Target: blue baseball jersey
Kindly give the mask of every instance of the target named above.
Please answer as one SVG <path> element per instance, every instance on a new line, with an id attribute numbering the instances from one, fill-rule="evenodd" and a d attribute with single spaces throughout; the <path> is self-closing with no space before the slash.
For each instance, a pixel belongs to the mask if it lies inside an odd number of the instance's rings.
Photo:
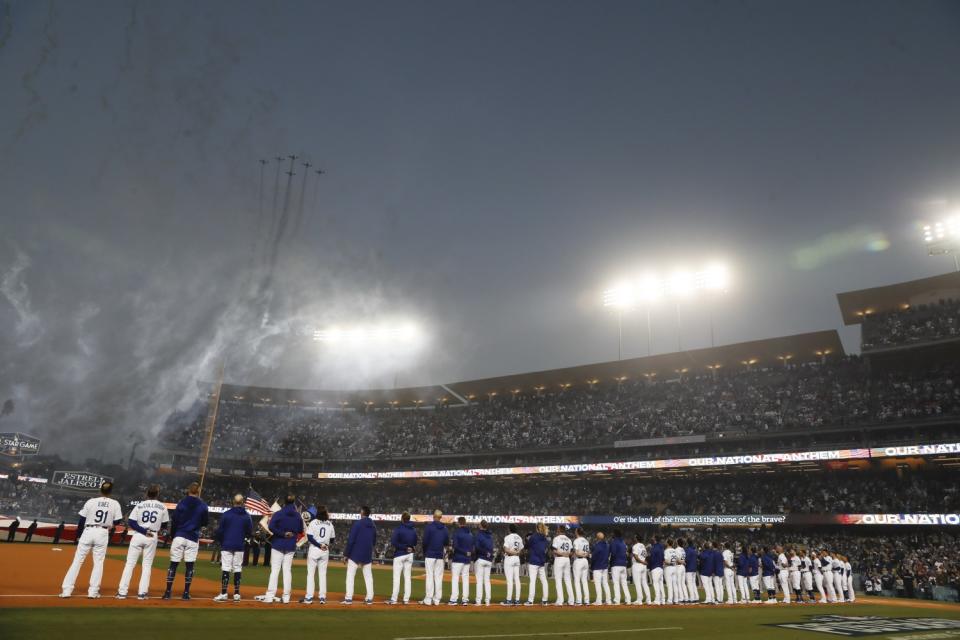
<path id="1" fill-rule="evenodd" d="M 288 504 L 272 515 L 269 522 L 269 529 L 273 536 L 271 540 L 271 547 L 279 552 L 288 553 L 296 551 L 297 536 L 304 531 L 303 521 L 294 504 Z M 285 537 L 289 532 L 292 537 Z"/>
<path id="2" fill-rule="evenodd" d="M 748 576 L 757 576 L 759 571 L 759 564 L 760 560 L 758 555 L 754 554 L 751 554 L 748 559 Z"/>
<path id="3" fill-rule="evenodd" d="M 692 546 L 685 547 L 685 571 L 688 572 L 693 573 L 697 572 L 697 567 L 698 557 L 696 547 Z"/>
<path id="4" fill-rule="evenodd" d="M 344 552 L 347 558 L 360 565 L 370 564 L 372 561 L 373 551 L 376 540 L 376 528 L 372 520 L 368 517 L 362 517 L 354 522 L 349 533 L 347 543 Z"/>
<path id="5" fill-rule="evenodd" d="M 188 494 L 178 504 L 173 514 L 171 530 L 173 537 L 181 537 L 195 542 L 199 541 L 200 529 L 208 524 L 208 506 L 199 498 Z"/>
<path id="6" fill-rule="evenodd" d="M 700 552 L 699 561 L 699 571 L 701 575 L 710 576 L 712 568 L 711 550 L 705 549 Z"/>
<path id="7" fill-rule="evenodd" d="M 438 559 L 442 559 L 444 555 L 444 550 L 449 544 L 449 533 L 446 527 L 442 523 L 434 521 L 430 523 L 425 527 L 423 537 L 423 549 L 425 558 Z"/>
<path id="8" fill-rule="evenodd" d="M 476 535 L 475 544 L 475 548 L 476 558 L 489 561 L 493 561 L 493 538 L 491 532 L 486 530 L 481 529 Z"/>
<path id="9" fill-rule="evenodd" d="M 764 554 L 761 559 L 762 565 L 762 576 L 766 577 L 775 575 L 777 571 L 776 559 L 771 554 Z"/>
<path id="10" fill-rule="evenodd" d="M 650 548 L 649 566 L 650 570 L 659 568 L 662 569 L 664 565 L 664 546 L 660 543 L 654 543 Z"/>
<path id="11" fill-rule="evenodd" d="M 548 544 L 546 537 L 536 531 L 530 538 L 528 543 L 529 557 L 528 563 L 535 566 L 543 566 L 546 561 L 546 555 Z"/>
<path id="12" fill-rule="evenodd" d="M 591 559 L 591 570 L 605 570 L 609 568 L 610 548 L 605 539 L 594 543 Z"/>
<path id="13" fill-rule="evenodd" d="M 391 537 L 391 544 L 394 549 L 394 557 L 402 557 L 413 552 L 407 550 L 415 548 L 418 538 L 416 531 L 411 523 L 407 522 L 399 524 L 394 530 Z"/>
<path id="14" fill-rule="evenodd" d="M 736 559 L 736 571 L 737 575 L 745 577 L 749 576 L 749 558 L 748 554 L 744 552 L 738 555 Z"/>
<path id="15" fill-rule="evenodd" d="M 475 545 L 474 537 L 469 528 L 464 526 L 457 529 L 453 538 L 453 556 L 452 561 L 456 563 L 467 563 L 471 562 L 472 557 Z"/>
<path id="16" fill-rule="evenodd" d="M 712 550 L 713 574 L 716 577 L 723 577 L 725 567 L 722 552 L 718 549 Z"/>
<path id="17" fill-rule="evenodd" d="M 610 545 L 611 557 L 611 566 L 618 567 L 625 567 L 627 562 L 627 546 L 621 538 L 613 538 L 613 539 Z"/>

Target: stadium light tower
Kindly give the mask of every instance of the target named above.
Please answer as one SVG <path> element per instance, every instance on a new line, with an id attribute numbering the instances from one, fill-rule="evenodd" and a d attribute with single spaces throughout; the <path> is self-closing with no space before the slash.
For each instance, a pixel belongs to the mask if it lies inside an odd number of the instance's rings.
<path id="1" fill-rule="evenodd" d="M 934 256 L 950 254 L 954 259 L 955 270 L 960 271 L 960 222 L 960 213 L 936 222 L 924 224 L 922 228 L 923 237 L 929 256 Z"/>
<path id="2" fill-rule="evenodd" d="M 730 285 L 730 270 L 724 264 L 713 263 L 698 271 L 680 268 L 665 278 L 649 272 L 634 280 L 625 280 L 603 292 L 603 305 L 617 310 L 618 324 L 618 360 L 622 357 L 622 314 L 641 305 L 645 308 L 647 325 L 647 356 L 652 355 L 652 330 L 650 312 L 652 305 L 662 298 L 669 298 L 675 302 L 678 351 L 682 351 L 681 302 L 693 299 L 703 293 L 716 295 L 726 293 Z M 711 345 L 715 347 L 715 332 L 712 306 L 708 305 Z"/>

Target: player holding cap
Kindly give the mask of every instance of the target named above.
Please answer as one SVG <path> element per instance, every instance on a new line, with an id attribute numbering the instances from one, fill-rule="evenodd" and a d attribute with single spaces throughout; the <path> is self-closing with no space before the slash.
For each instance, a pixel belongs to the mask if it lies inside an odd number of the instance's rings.
<path id="1" fill-rule="evenodd" d="M 493 550 L 493 536 L 489 530 L 487 520 L 481 520 L 479 530 L 476 536 L 475 553 L 475 571 L 477 590 L 475 606 L 490 605 L 491 591 L 490 573 L 494 557 Z"/>
<path id="2" fill-rule="evenodd" d="M 434 512 L 433 521 L 425 527 L 423 538 L 423 551 L 425 559 L 426 581 L 426 590 L 425 597 L 421 604 L 429 606 L 434 605 L 439 605 L 442 598 L 442 592 L 444 565 L 444 552 L 450 541 L 448 529 L 441 523 L 442 513 L 439 509 Z"/>
<path id="3" fill-rule="evenodd" d="M 170 599 L 173 584 L 180 560 L 185 562 L 185 579 L 182 600 L 190 600 L 190 588 L 194 573 L 194 565 L 198 553 L 200 529 L 208 524 L 208 506 L 199 498 L 200 488 L 198 483 L 194 482 L 187 486 L 187 494 L 178 504 L 174 512 L 171 523 L 172 541 L 170 547 L 170 561 L 166 581 L 166 590 L 161 598 Z"/>
<path id="4" fill-rule="evenodd" d="M 104 560 L 111 530 L 123 520 L 120 504 L 110 496 L 113 488 L 113 482 L 104 482 L 100 487 L 100 497 L 88 499 L 79 512 L 77 530 L 80 534 L 73 561 L 63 581 L 60 595 L 61 599 L 71 597 L 81 567 L 87 555 L 93 552 L 93 563 L 88 590 L 88 598 L 94 599 L 100 597 L 99 589 L 102 577 Z"/>
<path id="5" fill-rule="evenodd" d="M 740 553 L 736 558 L 736 564 L 737 582 L 739 589 L 741 603 L 748 603 L 752 602 L 752 596 L 750 588 L 749 579 L 750 556 L 747 545 L 743 544 Z"/>
<path id="6" fill-rule="evenodd" d="M 716 601 L 712 578 L 713 566 L 712 546 L 710 542 L 705 542 L 699 556 L 699 565 L 701 580 L 704 590 L 705 597 L 704 604 L 714 604 Z"/>
<path id="7" fill-rule="evenodd" d="M 711 553 L 713 568 L 713 587 L 715 600 L 716 604 L 722 604 L 724 593 L 724 569 L 725 565 L 723 555 L 719 548 L 719 543 L 713 546 Z M 695 604 L 699 600 L 697 592 L 694 590 L 694 600 Z"/>
<path id="8" fill-rule="evenodd" d="M 307 540 L 309 547 L 307 553 L 307 583 L 305 595 L 299 602 L 307 605 L 313 603 L 315 576 L 316 576 L 318 603 L 325 604 L 327 588 L 327 571 L 329 563 L 329 546 L 335 538 L 335 530 L 325 506 L 307 508 L 311 518 L 306 531 Z"/>
<path id="9" fill-rule="evenodd" d="M 609 544 L 605 541 L 603 532 L 597 532 L 597 542 L 593 545 L 593 549 L 591 559 L 591 566 L 596 596 L 594 606 L 599 606 L 603 604 L 612 605 L 610 586 L 608 580 L 608 571 L 610 556 Z"/>
<path id="10" fill-rule="evenodd" d="M 640 534 L 636 534 L 634 539 L 635 541 L 631 549 L 632 563 L 631 568 L 633 581 L 636 591 L 636 597 L 634 604 L 639 606 L 643 604 L 643 595 L 646 594 L 646 601 L 647 605 L 652 604 L 650 588 L 648 582 L 648 578 L 647 551 L 645 546 L 642 542 Z"/>
<path id="11" fill-rule="evenodd" d="M 558 525 L 556 535 L 551 542 L 554 554 L 554 574 L 557 596 L 555 606 L 561 606 L 565 605 L 564 592 L 564 584 L 566 587 L 568 597 L 566 601 L 572 604 L 576 601 L 571 579 L 571 563 L 570 558 L 573 552 L 572 543 L 566 533 L 566 525 Z"/>
<path id="12" fill-rule="evenodd" d="M 823 549 L 820 555 L 821 564 L 823 575 L 823 581 L 827 598 L 826 602 L 833 603 L 837 601 L 836 592 L 834 586 L 834 582 L 833 559 L 830 553 L 827 549 Z"/>
<path id="13" fill-rule="evenodd" d="M 802 604 L 801 579 L 801 569 L 802 561 L 796 550 L 791 547 L 788 550 L 789 574 L 790 586 L 793 591 L 794 602 L 798 604 Z"/>
<path id="14" fill-rule="evenodd" d="M 521 594 L 520 569 L 520 554 L 524 547 L 523 541 L 517 532 L 517 525 L 510 523 L 509 528 L 509 533 L 504 539 L 503 545 L 504 557 L 503 563 L 507 586 L 506 593 L 506 600 L 500 604 L 504 606 L 512 606 L 518 604 Z"/>
<path id="15" fill-rule="evenodd" d="M 573 579 L 574 583 L 575 605 L 582 606 L 590 603 L 589 582 L 588 576 L 590 563 L 589 559 L 591 551 L 589 542 L 584 535 L 582 528 L 578 527 L 575 531 L 575 538 L 573 542 L 573 552 L 574 558 L 572 566 Z"/>
<path id="16" fill-rule="evenodd" d="M 137 594 L 138 599 L 147 600 L 151 574 L 160 530 L 170 521 L 166 506 L 157 500 L 159 493 L 159 485 L 151 485 L 146 492 L 146 499 L 137 504 L 130 513 L 127 526 L 134 531 L 130 541 L 125 565 L 118 588 L 116 599 L 126 599 L 135 566 L 142 554 L 141 574 Z"/>
<path id="17" fill-rule="evenodd" d="M 775 549 L 777 554 L 777 566 L 778 570 L 777 575 L 780 589 L 783 594 L 783 603 L 790 604 L 790 583 L 789 572 L 790 562 L 783 548 L 778 544 Z"/>
<path id="18" fill-rule="evenodd" d="M 529 577 L 528 598 L 524 606 L 533 606 L 536 592 L 536 581 L 539 576 L 542 587 L 542 604 L 546 605 L 549 599 L 548 584 L 546 574 L 546 560 L 548 541 L 546 536 L 548 532 L 545 524 L 539 523 L 529 541 L 529 554 L 528 567 Z"/>
<path id="19" fill-rule="evenodd" d="M 698 559 L 698 555 L 696 547 L 692 539 L 688 539 L 686 548 L 684 549 L 685 575 L 685 602 L 690 603 L 694 603 L 699 601 L 699 596 L 697 588 Z"/>
<path id="20" fill-rule="evenodd" d="M 801 565 L 801 569 L 802 589 L 806 591 L 810 603 L 816 603 L 813 590 L 813 563 L 806 548 L 800 551 Z"/>
<path id="21" fill-rule="evenodd" d="M 819 552 L 813 551 L 810 555 L 812 563 L 812 567 L 813 581 L 817 590 L 820 595 L 819 603 L 824 604 L 828 602 L 827 595 L 824 589 L 824 577 L 822 569 L 822 563 Z"/>
<path id="22" fill-rule="evenodd" d="M 411 578 L 414 555 L 414 551 L 417 544 L 418 538 L 416 531 L 410 522 L 411 516 L 407 511 L 401 515 L 401 522 L 393 531 L 391 537 L 391 545 L 394 549 L 393 568 L 393 584 L 391 598 L 385 604 L 392 605 L 397 604 L 399 595 L 401 576 L 403 576 L 404 586 L 403 604 L 409 604 L 412 587 Z"/>
<path id="23" fill-rule="evenodd" d="M 464 516 L 459 516 L 457 520 L 459 526 L 453 537 L 453 554 L 451 568 L 452 580 L 450 605 L 458 605 L 460 581 L 462 580 L 463 594 L 459 604 L 466 606 L 469 602 L 469 584 L 470 564 L 475 548 L 475 542 L 474 537 L 468 526 Z"/>
<path id="24" fill-rule="evenodd" d="M 672 539 L 668 539 L 666 543 L 666 547 L 664 551 L 664 579 L 666 584 L 667 594 L 666 604 L 671 605 L 677 603 L 676 580 L 677 560 L 676 550 Z"/>
<path id="25" fill-rule="evenodd" d="M 240 590 L 245 539 L 253 535 L 253 523 L 251 518 L 244 508 L 244 495 L 236 494 L 233 498 L 232 507 L 222 515 L 219 525 L 214 537 L 221 545 L 221 592 L 213 601 L 223 602 L 228 600 L 227 592 L 231 571 L 233 574 L 234 590 L 233 601 L 241 601 Z"/>

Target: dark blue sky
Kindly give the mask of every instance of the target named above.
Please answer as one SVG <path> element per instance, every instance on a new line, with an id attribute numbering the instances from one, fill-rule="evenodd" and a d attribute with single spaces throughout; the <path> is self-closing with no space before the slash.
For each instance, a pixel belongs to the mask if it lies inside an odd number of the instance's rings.
<path id="1" fill-rule="evenodd" d="M 840 326 L 834 293 L 928 275 L 951 268 L 950 260 L 926 258 L 915 226 L 944 199 L 960 206 L 960 5 L 956 2 L 202 2 L 0 2 L 0 292 L 1 394 L 17 399 L 16 425 L 36 431 L 96 426 L 150 428 L 229 352 L 228 379 L 304 387 L 444 381 L 608 360 L 616 356 L 615 320 L 598 305 L 603 286 L 625 273 L 726 259 L 736 272 L 735 287 L 714 309 L 719 341 L 730 342 Z M 258 219 L 259 159 L 294 151 L 326 168 L 315 205 L 310 184 L 302 228 L 280 239 L 275 269 L 265 266 L 272 222 Z M 400 316 L 417 317 L 434 340 L 425 353 L 334 358 L 294 333 L 305 326 Z M 682 307 L 685 347 L 706 346 L 710 336 L 702 304 Z M 675 349 L 673 311 L 654 311 L 655 351 Z M 627 322 L 625 355 L 643 355 L 644 331 L 640 320 Z M 271 313 L 265 340 L 261 327 L 264 308 Z"/>

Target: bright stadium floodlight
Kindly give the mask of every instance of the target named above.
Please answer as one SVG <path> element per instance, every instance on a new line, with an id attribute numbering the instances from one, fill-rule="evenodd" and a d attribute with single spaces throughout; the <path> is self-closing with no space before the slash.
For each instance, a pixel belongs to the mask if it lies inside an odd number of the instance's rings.
<path id="1" fill-rule="evenodd" d="M 636 299 L 636 293 L 632 282 L 622 282 L 603 292 L 603 306 L 610 307 L 621 311 L 631 309 L 635 305 Z"/>
<path id="2" fill-rule="evenodd" d="M 960 260 L 958 256 L 960 252 L 960 213 L 939 221 L 922 225 L 922 234 L 929 256 L 952 255 L 954 260 L 956 270 L 960 272 Z"/>

